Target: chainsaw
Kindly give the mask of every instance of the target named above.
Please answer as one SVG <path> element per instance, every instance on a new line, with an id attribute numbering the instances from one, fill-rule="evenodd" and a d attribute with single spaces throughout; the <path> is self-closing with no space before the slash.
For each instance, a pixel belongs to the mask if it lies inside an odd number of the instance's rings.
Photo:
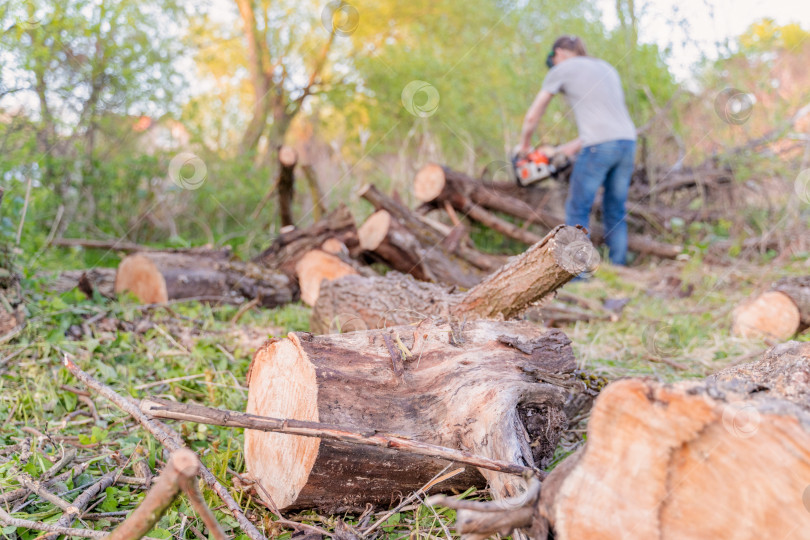
<path id="1" fill-rule="evenodd" d="M 549 146 L 542 146 L 533 149 L 524 156 L 517 154 L 512 157 L 512 164 L 515 178 L 518 184 L 523 187 L 536 183 L 551 177 L 555 177 L 562 171 L 570 166 L 571 162 L 567 156 L 560 152 L 555 152 L 554 148 Z"/>

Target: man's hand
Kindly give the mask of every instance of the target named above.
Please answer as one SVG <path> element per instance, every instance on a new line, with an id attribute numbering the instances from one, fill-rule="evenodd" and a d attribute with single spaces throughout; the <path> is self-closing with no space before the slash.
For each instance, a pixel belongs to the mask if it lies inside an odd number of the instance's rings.
<path id="1" fill-rule="evenodd" d="M 512 152 L 512 156 L 520 158 L 525 157 L 530 152 L 531 148 L 522 144 L 518 144 L 520 145 L 515 146 Z"/>

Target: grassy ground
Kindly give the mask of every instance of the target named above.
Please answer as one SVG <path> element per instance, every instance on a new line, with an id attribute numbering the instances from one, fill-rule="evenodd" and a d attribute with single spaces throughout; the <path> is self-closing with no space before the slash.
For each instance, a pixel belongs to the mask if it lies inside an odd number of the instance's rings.
<path id="1" fill-rule="evenodd" d="M 51 489 L 69 501 L 105 472 L 118 469 L 126 476 L 136 476 L 135 462 L 144 458 L 153 469 L 166 459 L 159 444 L 122 413 L 97 396 L 88 401 L 69 388 L 80 386 L 59 363 L 65 353 L 74 356 L 78 365 L 123 393 L 139 398 L 151 395 L 243 410 L 246 402 L 245 377 L 251 354 L 264 339 L 308 328 L 309 309 L 297 304 L 270 311 L 249 310 L 235 324 L 236 307 L 180 303 L 161 308 L 143 308 L 130 301 L 88 300 L 76 291 L 54 296 L 41 291 L 42 282 L 28 281 L 30 321 L 22 333 L 0 347 L 0 495 L 18 487 L 22 472 L 38 478 L 69 447 L 78 451 L 75 463 L 88 462 L 85 472 Z M 810 268 L 806 255 L 772 265 L 767 262 L 706 266 L 697 259 L 623 269 L 603 265 L 592 280 L 566 285 L 565 291 L 598 304 L 607 299 L 629 298 L 618 320 L 581 322 L 565 327 L 581 367 L 612 379 L 629 376 L 652 376 L 666 381 L 703 376 L 731 363 L 753 360 L 769 345 L 763 341 L 738 339 L 729 334 L 731 311 L 739 301 L 786 273 L 807 274 Z M 291 529 L 275 523 L 271 513 L 256 500 L 255 493 L 237 479 L 244 467 L 241 430 L 186 424 L 177 426 L 187 441 L 269 537 L 290 538 Z M 289 517 L 331 531 L 339 519 L 365 527 L 384 519 L 373 534 L 391 538 L 452 537 L 453 511 L 425 506 L 418 497 L 395 512 L 368 513 L 362 516 L 320 516 L 310 512 Z M 106 490 L 88 515 L 75 526 L 108 530 L 143 498 L 143 486 L 118 484 Z M 203 528 L 186 501 L 178 501 L 149 536 L 195 538 Z M 53 523 L 61 514 L 60 508 L 33 496 L 4 506 L 17 517 Z M 220 501 L 208 490 L 204 494 L 228 533 L 240 535 L 234 519 L 222 509 Z M 36 532 L 6 526 L 1 533 L 10 538 L 36 539 Z M 471 490 L 466 496 L 481 496 Z"/>

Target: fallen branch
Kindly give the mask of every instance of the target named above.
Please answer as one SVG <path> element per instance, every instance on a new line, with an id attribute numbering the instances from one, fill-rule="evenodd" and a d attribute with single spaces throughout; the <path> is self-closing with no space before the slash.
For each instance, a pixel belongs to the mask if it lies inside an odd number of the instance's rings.
<path id="1" fill-rule="evenodd" d="M 55 524 L 59 527 L 69 528 L 75 520 L 88 506 L 92 500 L 107 488 L 113 485 L 120 471 L 114 470 L 104 475 L 76 498 L 71 505 L 59 519 Z M 55 540 L 59 533 L 51 533 L 46 536 L 46 540 Z"/>
<path id="2" fill-rule="evenodd" d="M 218 540 L 225 540 L 226 536 L 220 525 L 213 517 L 210 510 L 201 499 L 194 483 L 200 470 L 200 461 L 195 453 L 185 448 L 181 448 L 174 452 L 163 470 L 141 503 L 109 536 L 106 540 L 137 540 L 154 527 L 165 512 L 173 502 L 181 489 L 189 495 L 194 507 L 202 517 L 212 536 Z"/>
<path id="3" fill-rule="evenodd" d="M 290 419 L 280 419 L 228 410 L 216 409 L 188 403 L 177 403 L 165 400 L 145 399 L 140 404 L 141 411 L 155 417 L 230 427 L 235 427 L 268 432 L 274 432 L 325 439 L 397 450 L 402 452 L 433 457 L 504 473 L 519 474 L 540 474 L 541 471 L 525 466 L 475 455 L 469 452 L 449 448 L 376 432 L 363 433 L 347 427 Z"/>
<path id="4" fill-rule="evenodd" d="M 40 531 L 75 537 L 94 538 L 104 538 L 108 535 L 106 532 L 87 529 L 78 529 L 23 519 L 13 517 L 0 506 L 0 520 L 7 526 Z"/>
<path id="5" fill-rule="evenodd" d="M 183 447 L 182 439 L 176 432 L 166 425 L 144 414 L 132 399 L 123 397 L 108 386 L 97 380 L 82 370 L 65 355 L 64 365 L 78 380 L 110 401 L 120 409 L 130 415 L 135 419 L 160 442 L 170 450 L 175 451 Z M 200 465 L 200 474 L 205 482 L 222 500 L 236 519 L 243 531 L 253 540 L 267 540 L 264 536 L 247 518 L 244 513 L 228 491 L 205 466 Z"/>

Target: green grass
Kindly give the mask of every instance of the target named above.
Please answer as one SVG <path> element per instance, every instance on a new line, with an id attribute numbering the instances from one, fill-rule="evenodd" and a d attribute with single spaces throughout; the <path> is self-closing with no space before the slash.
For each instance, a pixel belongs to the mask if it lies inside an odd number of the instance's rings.
<path id="1" fill-rule="evenodd" d="M 74 490 L 116 467 L 131 477 L 136 448 L 142 448 L 151 466 L 159 468 L 166 456 L 158 442 L 102 398 L 93 396 L 100 420 L 72 414 L 89 406 L 61 385 L 80 386 L 59 363 L 66 352 L 74 357 L 79 366 L 123 393 L 138 398 L 153 395 L 179 400 L 194 400 L 211 406 L 243 410 L 246 404 L 245 377 L 253 351 L 266 338 L 308 329 L 309 308 L 295 304 L 272 310 L 250 310 L 232 325 L 237 307 L 182 303 L 146 310 L 131 301 L 88 300 L 76 291 L 55 296 L 42 293 L 38 283 L 27 281 L 29 324 L 17 338 L 0 346 L 0 492 L 16 489 L 21 470 L 36 478 L 48 469 L 64 448 L 75 446 L 80 460 L 91 461 L 85 473 L 54 488 L 70 501 L 82 490 Z M 738 302 L 785 273 L 807 274 L 806 259 L 798 258 L 777 269 L 765 263 L 710 267 L 697 261 L 670 261 L 651 267 L 620 269 L 603 264 L 592 281 L 566 285 L 566 291 L 599 303 L 608 298 L 632 298 L 617 321 L 579 322 L 564 329 L 571 339 L 580 367 L 611 379 L 630 376 L 652 376 L 665 381 L 704 376 L 733 362 L 752 359 L 769 345 L 763 341 L 740 339 L 729 334 L 731 311 Z M 244 472 L 241 430 L 191 424 L 176 425 L 187 442 L 270 537 L 289 538 L 292 530 L 275 524 L 271 514 L 234 481 L 234 474 Z M 362 518 L 366 524 L 385 517 L 380 536 L 393 538 L 454 536 L 454 512 L 445 508 L 431 509 L 417 500 L 387 518 L 384 511 L 371 516 L 321 516 L 311 512 L 294 515 L 294 519 L 332 530 L 338 519 L 355 524 Z M 205 529 L 181 497 L 149 536 L 195 538 L 192 528 Z M 109 489 L 94 513 L 131 511 L 143 497 L 143 489 L 133 485 L 117 485 Z M 54 522 L 62 511 L 32 496 L 16 516 Z M 228 533 L 242 537 L 234 519 L 222 510 L 220 502 L 209 490 L 203 492 Z M 669 292 L 693 288 L 691 295 L 682 298 L 653 296 L 667 291 L 659 285 L 667 277 L 680 280 Z M 18 452 L 4 453 L 1 448 L 20 443 L 31 445 L 32 458 L 22 463 Z M 115 516 L 75 524 L 106 531 L 116 524 Z M 6 527 L 2 532 L 8 538 L 34 539 L 38 533 Z M 558 449 L 556 463 L 577 445 Z M 467 497 L 484 497 L 482 493 L 469 491 Z"/>

